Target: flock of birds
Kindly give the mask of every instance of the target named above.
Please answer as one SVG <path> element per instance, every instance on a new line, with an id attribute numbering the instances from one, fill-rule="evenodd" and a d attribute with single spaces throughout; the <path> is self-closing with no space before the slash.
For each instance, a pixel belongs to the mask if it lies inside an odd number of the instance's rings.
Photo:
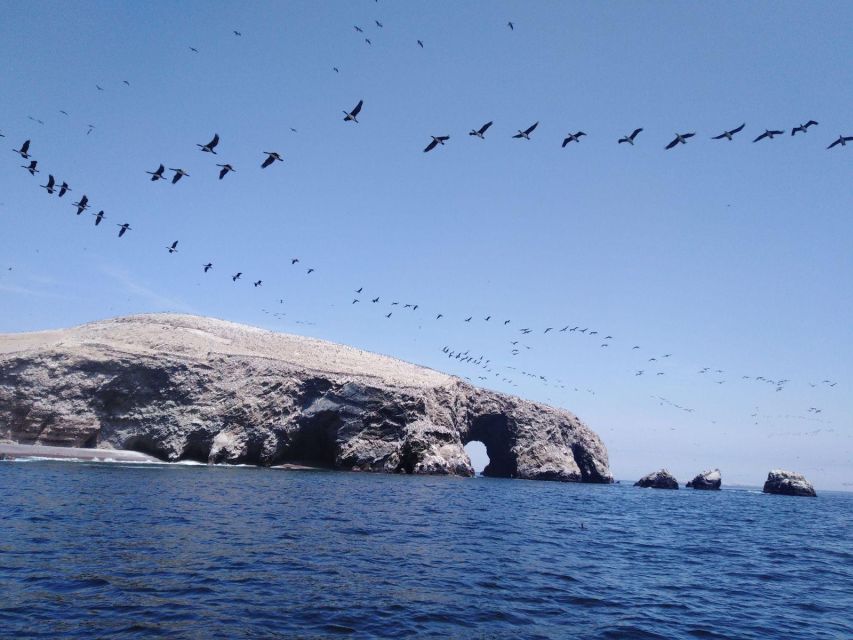
<path id="1" fill-rule="evenodd" d="M 481 369 L 478 379 L 487 380 L 485 373 L 495 377 L 507 384 L 518 386 L 513 377 L 514 373 L 537 380 L 544 384 L 566 390 L 567 385 L 562 379 L 553 379 L 509 365 L 500 366 L 484 355 L 474 355 L 468 350 L 456 350 L 446 346 L 441 350 L 448 358 Z M 521 341 L 533 333 L 550 334 L 569 334 L 591 337 L 600 341 L 599 349 L 609 348 L 615 341 L 614 336 L 589 327 L 567 325 L 560 327 L 554 326 L 535 328 L 527 326 L 517 327 L 518 338 L 510 341 L 509 356 L 515 356 L 534 347 Z M 166 176 L 167 165 L 161 163 L 154 171 L 145 171 L 153 182 L 168 180 L 174 185 L 191 174 L 181 168 L 168 168 L 172 175 Z M 40 172 L 38 161 L 32 158 L 30 151 L 31 140 L 27 139 L 14 152 L 29 163 L 21 166 L 33 176 Z M 50 195 L 56 194 L 60 199 L 73 190 L 66 181 L 59 183 L 53 174 L 49 174 L 46 183 L 40 186 Z M 782 378 L 742 375 L 739 379 L 773 386 L 778 393 L 791 381 Z M 420 304 L 392 300 L 382 313 L 386 319 L 391 319 L 397 308 L 414 313 L 422 309 Z M 635 370 L 634 376 L 652 375 L 663 376 L 667 372 L 660 370 L 647 370 L 651 364 L 668 360 L 673 354 L 667 353 L 647 358 L 645 368 Z M 367 295 L 364 287 L 358 287 L 351 301 L 353 305 L 369 300 L 369 304 L 380 305 L 383 298 L 379 295 Z M 357 124 L 365 102 L 360 100 L 350 110 L 342 110 L 344 122 Z M 283 162 L 282 154 L 274 151 L 262 151 L 264 157 L 259 165 L 261 169 L 267 169 L 277 162 Z M 216 155 L 220 140 L 219 134 L 215 134 L 207 143 L 195 143 L 202 153 Z M 696 136 L 696 132 L 677 133 L 663 149 L 671 150 Z M 618 138 L 617 144 L 636 145 L 644 127 L 636 127 L 631 133 Z M 450 135 L 431 136 L 423 152 L 427 153 L 448 142 Z M 712 140 L 731 140 L 745 129 L 746 123 L 711 137 Z M 766 129 L 753 139 L 754 143 L 784 135 L 785 129 Z M 572 143 L 579 143 L 587 134 L 583 131 L 565 134 L 560 145 L 564 148 Z M 518 129 L 511 138 L 529 140 L 539 125 L 538 121 L 524 129 Z M 507 330 L 516 330 L 512 319 L 493 319 L 491 314 L 477 319 L 482 322 L 502 324 Z M 483 140 L 495 122 L 489 121 L 478 128 L 469 130 L 468 135 Z M 237 171 L 231 163 L 216 163 L 219 181 Z M 84 193 L 73 205 L 78 216 L 91 208 L 88 196 Z M 715 384 L 725 384 L 724 370 L 704 367 L 697 373 L 716 375 Z M 819 124 L 814 119 L 790 129 L 790 135 L 803 134 Z M 830 149 L 853 142 L 853 136 L 841 135 L 826 148 Z M 653 396 L 662 403 L 682 411 L 694 411 L 660 396 Z M 117 223 L 119 239 L 133 229 L 128 222 Z M 103 209 L 92 213 L 96 228 L 107 217 Z M 169 255 L 178 252 L 179 241 L 175 240 L 164 246 Z M 209 261 L 200 265 L 205 275 L 214 268 L 214 263 Z M 458 321 L 473 323 L 474 315 L 457 315 Z M 242 279 L 244 273 L 239 271 L 230 276 L 234 284 Z M 836 381 L 825 379 L 820 384 L 827 387 L 836 387 Z M 435 322 L 446 318 L 445 312 L 436 312 L 433 317 Z M 258 288 L 263 285 L 263 279 L 252 279 L 253 287 Z M 809 407 L 808 414 L 821 414 L 821 408 Z M 630 352 L 642 352 L 640 345 L 631 345 Z M 291 266 L 299 264 L 299 257 L 291 259 Z M 514 31 L 514 23 L 508 22 L 507 27 Z M 363 34 L 363 29 L 356 26 L 354 30 Z M 243 34 L 235 29 L 234 35 L 239 37 Z M 313 273 L 315 268 L 307 268 L 307 274 Z M 424 43 L 418 39 L 417 44 L 423 49 Z M 191 52 L 198 53 L 198 48 L 190 47 Z M 377 19 L 376 24 L 380 30 L 383 26 Z M 95 128 L 90 124 L 88 134 Z M 808 383 L 814 388 L 818 383 Z M 592 389 L 585 389 L 594 396 Z"/>

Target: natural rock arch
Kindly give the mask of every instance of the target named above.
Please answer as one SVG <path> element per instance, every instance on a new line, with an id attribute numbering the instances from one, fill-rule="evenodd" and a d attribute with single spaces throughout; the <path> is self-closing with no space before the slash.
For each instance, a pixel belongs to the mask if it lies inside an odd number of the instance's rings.
<path id="1" fill-rule="evenodd" d="M 517 476 L 517 458 L 514 452 L 515 438 L 510 426 L 508 417 L 504 414 L 483 414 L 474 418 L 462 440 L 463 446 L 472 441 L 480 441 L 485 445 L 489 463 L 483 470 L 483 476 L 511 478 Z"/>

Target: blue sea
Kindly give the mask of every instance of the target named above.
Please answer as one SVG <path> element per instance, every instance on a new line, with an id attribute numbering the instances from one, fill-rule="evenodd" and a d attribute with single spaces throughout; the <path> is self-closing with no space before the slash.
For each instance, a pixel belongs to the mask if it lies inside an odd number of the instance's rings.
<path id="1" fill-rule="evenodd" d="M 763 495 L 757 489 L 729 488 L 719 492 L 641 490 L 627 484 L 604 486 L 477 478 L 470 479 L 175 465 L 17 461 L 0 463 L 0 636 L 7 638 L 408 638 L 733 638 L 836 639 L 853 637 L 853 494 L 823 492 L 815 499 Z"/>

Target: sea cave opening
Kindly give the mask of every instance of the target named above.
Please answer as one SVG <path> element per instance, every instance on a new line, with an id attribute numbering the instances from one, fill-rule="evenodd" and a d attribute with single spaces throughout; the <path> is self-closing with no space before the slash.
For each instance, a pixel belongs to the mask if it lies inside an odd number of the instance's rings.
<path id="1" fill-rule="evenodd" d="M 515 439 L 511 431 L 507 416 L 503 414 L 486 414 L 474 418 L 470 424 L 467 435 L 463 443 L 467 450 L 467 445 L 472 442 L 480 442 L 485 446 L 487 462 L 481 473 L 484 476 L 493 477 L 511 478 L 517 476 L 517 459 L 513 450 Z"/>
<path id="2" fill-rule="evenodd" d="M 475 475 L 482 475 L 484 470 L 489 465 L 490 461 L 485 444 L 478 440 L 471 440 L 463 447 L 468 456 L 475 473 Z"/>
<path id="3" fill-rule="evenodd" d="M 333 411 L 321 411 L 309 418 L 305 418 L 301 421 L 299 429 L 294 436 L 286 453 L 287 460 L 291 462 L 331 468 L 335 466 L 338 454 L 338 445 L 337 441 L 338 431 L 342 421 L 339 415 Z"/>

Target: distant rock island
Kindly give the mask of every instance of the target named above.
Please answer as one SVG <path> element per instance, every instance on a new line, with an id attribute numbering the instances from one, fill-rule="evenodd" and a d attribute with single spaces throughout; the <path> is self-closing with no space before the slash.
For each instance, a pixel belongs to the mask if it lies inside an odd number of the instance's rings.
<path id="1" fill-rule="evenodd" d="M 645 488 L 668 489 L 673 489 L 677 490 L 679 488 L 677 479 L 666 469 L 661 470 L 647 474 L 633 485 Z"/>
<path id="2" fill-rule="evenodd" d="M 784 495 L 816 497 L 816 493 L 810 482 L 801 474 L 783 470 L 771 470 L 763 488 L 764 493 Z"/>
<path id="3" fill-rule="evenodd" d="M 719 469 L 715 469 L 702 472 L 686 483 L 686 487 L 701 490 L 719 490 L 721 487 L 721 474 Z"/>
<path id="4" fill-rule="evenodd" d="M 475 387 L 455 377 L 388 357 L 324 341 L 263 330 L 216 319 L 176 314 L 149 314 L 105 320 L 66 330 L 0 335 L 0 440 L 10 443 L 139 451 L 165 461 L 192 460 L 204 462 L 265 465 L 294 463 L 349 470 L 471 476 L 474 472 L 463 445 L 475 440 L 484 442 L 490 461 L 483 475 L 528 479 L 604 483 L 612 482 L 606 449 L 600 438 L 575 416 L 566 411 Z"/>

